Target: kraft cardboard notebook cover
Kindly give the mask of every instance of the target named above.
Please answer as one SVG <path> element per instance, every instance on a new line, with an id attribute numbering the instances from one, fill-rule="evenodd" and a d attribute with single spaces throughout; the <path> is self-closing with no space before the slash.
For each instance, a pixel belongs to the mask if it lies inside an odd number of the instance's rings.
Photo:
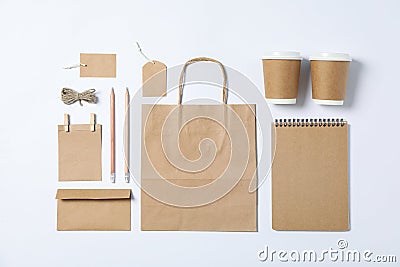
<path id="1" fill-rule="evenodd" d="M 346 122 L 333 120 L 323 122 L 319 121 L 288 123 L 276 122 L 273 128 L 272 148 L 276 155 L 273 155 L 272 174 L 272 229 L 277 230 L 304 230 L 327 231 L 345 231 L 349 229 L 348 175 L 348 126 Z"/>
<path id="2" fill-rule="evenodd" d="M 101 142 L 101 135 L 102 127 L 99 123 L 94 125 L 88 124 L 73 124 L 68 126 L 62 125 L 58 125 L 58 159 L 59 181 L 102 181 L 102 172 L 101 151 L 102 147 Z M 94 131 L 90 130 L 93 125 Z"/>

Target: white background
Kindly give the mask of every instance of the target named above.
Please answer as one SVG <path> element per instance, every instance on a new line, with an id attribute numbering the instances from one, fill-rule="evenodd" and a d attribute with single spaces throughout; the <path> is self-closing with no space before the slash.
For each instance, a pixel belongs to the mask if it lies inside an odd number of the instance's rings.
<path id="1" fill-rule="evenodd" d="M 400 261 L 399 243 L 400 237 L 398 207 L 400 201 L 399 186 L 399 110 L 399 47 L 400 5 L 399 1 L 350 1 L 346 0 L 262 1 L 161 1 L 22 1 L 0 0 L 0 119 L 0 266 L 186 266 L 224 265 L 237 266 L 260 266 L 268 264 L 257 259 L 257 252 L 267 245 L 273 249 L 299 250 L 336 248 L 337 239 L 344 238 L 349 242 L 349 248 L 371 250 L 378 254 L 395 254 Z M 245 74 L 263 91 L 261 56 L 269 50 L 296 50 L 306 57 L 313 53 L 324 51 L 348 52 L 354 59 L 351 66 L 346 102 L 343 107 L 317 106 L 312 102 L 307 60 L 303 62 L 298 104 L 291 106 L 271 106 L 274 117 L 345 117 L 350 123 L 350 167 L 351 231 L 338 233 L 316 232 L 275 232 L 271 228 L 269 179 L 259 190 L 259 231 L 255 233 L 140 232 L 139 190 L 134 184 L 126 185 L 122 179 L 123 157 L 117 154 L 118 182 L 112 186 L 108 180 L 108 95 L 110 86 L 116 87 L 118 114 L 122 114 L 123 88 L 128 85 L 134 92 L 140 85 L 143 59 L 138 55 L 134 43 L 137 39 L 150 57 L 163 61 L 169 66 L 180 64 L 195 56 L 211 56 Z M 60 187 L 132 187 L 134 196 L 133 205 L 132 232 L 56 232 L 56 189 Z M 103 182 L 95 185 L 90 183 L 62 184 L 57 182 L 57 124 L 62 123 L 64 113 L 70 113 L 72 123 L 87 123 L 90 111 L 98 114 L 98 122 L 104 125 L 103 164 Z M 78 70 L 62 70 L 62 66 L 79 62 L 79 52 L 103 52 L 118 53 L 118 79 L 79 79 Z M 66 106 L 59 99 L 60 89 L 65 86 L 81 90 L 94 87 L 98 90 L 99 105 Z M 122 141 L 117 139 L 117 151 L 122 152 Z M 122 117 L 117 120 L 117 130 L 122 128 Z"/>

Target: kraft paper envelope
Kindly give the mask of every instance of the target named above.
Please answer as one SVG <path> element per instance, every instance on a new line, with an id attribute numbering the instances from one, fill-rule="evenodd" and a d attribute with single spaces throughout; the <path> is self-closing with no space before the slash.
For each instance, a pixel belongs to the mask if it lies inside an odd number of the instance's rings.
<path id="1" fill-rule="evenodd" d="M 275 151 L 272 167 L 272 227 L 276 230 L 304 230 L 327 231 L 345 231 L 349 229 L 348 177 L 348 126 L 346 122 L 342 125 L 310 126 L 273 126 L 273 147 Z"/>
<path id="2" fill-rule="evenodd" d="M 90 54 L 80 53 L 80 63 L 87 65 L 80 67 L 80 77 L 88 77 L 111 78 L 116 78 L 116 54 Z"/>
<path id="3" fill-rule="evenodd" d="M 95 125 L 95 131 L 91 131 L 91 124 L 71 124 L 69 127 L 69 131 L 65 131 L 65 125 L 58 125 L 58 149 L 59 181 L 102 181 L 101 142 L 101 136 L 102 126 L 98 124 Z"/>
<path id="4" fill-rule="evenodd" d="M 130 189 L 58 189 L 56 197 L 58 203 L 57 208 L 57 230 L 61 231 L 70 230 L 98 230 L 131 231 L 131 193 Z"/>

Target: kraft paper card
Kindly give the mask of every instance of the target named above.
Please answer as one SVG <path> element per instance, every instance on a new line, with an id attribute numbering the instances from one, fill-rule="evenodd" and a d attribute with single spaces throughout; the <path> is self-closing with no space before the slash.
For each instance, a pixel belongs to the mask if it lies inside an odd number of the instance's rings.
<path id="1" fill-rule="evenodd" d="M 272 148 L 275 148 L 274 152 L 272 168 L 272 226 L 274 230 L 302 230 L 325 231 L 344 231 L 349 230 L 348 169 L 348 126 L 346 122 L 333 121 L 312 123 L 302 121 L 295 124 L 286 122 L 276 123 L 273 129 Z"/>
<path id="2" fill-rule="evenodd" d="M 143 97 L 159 97 L 166 96 L 167 92 L 166 88 L 167 86 L 167 67 L 163 62 L 155 61 L 148 62 L 143 66 L 142 71 L 142 81 L 143 85 L 142 89 L 143 89 L 142 93 Z"/>
<path id="3" fill-rule="evenodd" d="M 116 78 L 116 54 L 92 54 L 80 53 L 80 63 L 87 65 L 80 67 L 80 77 L 88 77 L 111 78 Z"/>
<path id="4" fill-rule="evenodd" d="M 130 189 L 58 189 L 56 197 L 57 201 L 57 231 L 80 230 L 131 231 L 131 193 Z"/>
<path id="5" fill-rule="evenodd" d="M 72 124 L 68 126 L 68 131 L 66 131 L 65 125 L 58 125 L 58 161 L 59 181 L 102 181 L 102 133 L 102 127 L 99 123 L 94 125 L 88 124 Z M 94 126 L 94 131 L 92 131 L 92 126 Z"/>

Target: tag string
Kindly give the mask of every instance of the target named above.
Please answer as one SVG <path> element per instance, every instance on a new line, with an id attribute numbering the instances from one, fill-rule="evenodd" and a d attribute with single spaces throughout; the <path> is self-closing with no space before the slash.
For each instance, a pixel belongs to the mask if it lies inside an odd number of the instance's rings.
<path id="1" fill-rule="evenodd" d="M 64 67 L 63 69 L 71 69 L 83 67 L 87 67 L 87 64 L 81 63 L 79 64 L 77 64 L 69 66 Z"/>
<path id="2" fill-rule="evenodd" d="M 154 65 L 155 63 L 155 61 L 150 59 L 149 57 L 144 54 L 138 42 L 136 42 L 136 43 L 138 50 L 138 51 L 143 57 L 144 58 L 149 62 L 153 63 Z"/>

